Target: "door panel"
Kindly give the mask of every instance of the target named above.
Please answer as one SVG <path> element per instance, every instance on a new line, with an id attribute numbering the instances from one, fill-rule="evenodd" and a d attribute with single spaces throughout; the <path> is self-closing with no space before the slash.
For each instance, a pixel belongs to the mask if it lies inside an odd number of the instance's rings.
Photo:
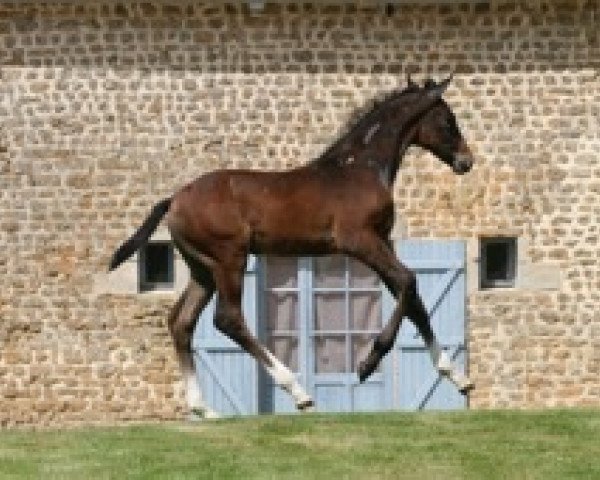
<path id="1" fill-rule="evenodd" d="M 383 361 L 377 372 L 361 385 L 356 372 L 358 363 L 362 361 L 371 348 L 372 339 L 381 329 L 383 314 L 383 288 L 375 274 L 358 261 L 341 256 L 314 258 L 313 265 L 314 277 L 306 286 L 309 302 L 313 304 L 308 321 L 309 344 L 308 348 L 312 356 L 308 372 L 309 386 L 314 393 L 318 411 L 365 411 L 391 408 L 391 377 L 388 373 L 389 363 L 387 359 Z M 333 272 L 325 270 L 329 264 Z"/>
<path id="2" fill-rule="evenodd" d="M 269 349 L 295 373 L 299 381 L 313 397 L 318 411 L 373 411 L 391 409 L 447 409 L 464 408 L 467 402 L 446 379 L 441 379 L 433 367 L 427 350 L 412 324 L 405 319 L 393 351 L 384 359 L 376 372 L 363 385 L 358 382 L 356 366 L 369 352 L 373 338 L 388 320 L 395 306 L 394 299 L 370 270 L 363 265 L 340 256 L 315 258 L 269 257 L 257 262 L 252 257 L 245 275 L 243 306 L 249 326 Z M 201 317 L 194 338 L 195 360 L 206 398 L 211 407 L 225 415 L 253 414 L 259 412 L 296 412 L 290 395 L 276 387 L 250 356 L 213 328 L 214 299 Z M 441 344 L 463 369 L 465 364 L 465 247 L 462 241 L 414 240 L 398 242 L 397 248 L 400 259 L 417 273 L 419 290 L 432 317 L 432 326 Z"/>
<path id="3" fill-rule="evenodd" d="M 464 372 L 465 358 L 465 248 L 463 241 L 433 241 L 421 240 L 399 242 L 398 247 L 400 260 L 417 273 L 419 291 L 431 318 L 432 327 L 441 345 Z M 466 400 L 447 379 L 441 378 L 432 363 L 429 353 L 416 329 L 409 320 L 404 320 L 396 346 L 396 355 L 395 372 L 398 388 L 395 397 L 395 407 L 410 410 L 430 409 L 450 409 L 465 408 Z"/>
<path id="4" fill-rule="evenodd" d="M 265 315 L 263 328 L 259 329 L 259 335 L 261 339 L 275 356 L 297 375 L 298 379 L 302 384 L 301 365 L 306 361 L 303 353 L 305 340 L 300 335 L 301 314 L 300 310 L 301 294 L 299 286 L 299 278 L 298 259 L 293 257 L 285 257 L 269 256 L 262 259 L 261 277 L 259 281 L 259 304 L 263 306 L 262 311 Z M 274 384 L 271 378 L 261 369 L 259 375 L 260 389 L 260 412 L 271 412 L 290 413 L 297 411 L 290 395 Z"/>

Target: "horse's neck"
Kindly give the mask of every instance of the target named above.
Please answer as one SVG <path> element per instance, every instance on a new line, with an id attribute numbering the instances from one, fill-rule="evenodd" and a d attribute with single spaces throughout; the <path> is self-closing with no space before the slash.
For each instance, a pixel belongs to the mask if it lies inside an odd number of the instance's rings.
<path id="1" fill-rule="evenodd" d="M 390 163 L 389 176 L 389 185 L 391 186 L 394 182 L 401 164 L 404 156 L 409 147 L 415 144 L 415 139 L 417 131 L 418 125 L 414 125 L 405 130 L 401 131 L 397 139 L 395 150 Z"/>
<path id="2" fill-rule="evenodd" d="M 374 119 L 368 124 L 364 123 L 336 142 L 319 157 L 310 163 L 316 166 L 324 166 L 338 168 L 343 168 L 351 165 L 356 166 L 363 166 L 375 169 L 387 185 L 391 186 L 395 179 L 403 157 L 407 149 L 413 142 L 416 131 L 416 125 L 395 128 L 390 124 L 390 120 L 380 116 L 379 121 Z"/>
<path id="3" fill-rule="evenodd" d="M 384 183 L 391 187 L 394 182 L 404 155 L 409 146 L 413 143 L 416 127 L 412 127 L 399 132 L 391 131 L 385 131 L 385 127 L 381 127 L 373 136 L 366 145 L 359 145 L 360 148 L 350 149 L 345 156 L 338 157 L 338 165 L 342 167 L 346 165 L 362 166 L 376 170 Z"/>
<path id="4" fill-rule="evenodd" d="M 349 157 L 356 157 L 356 153 L 362 150 L 366 147 L 369 147 L 370 139 L 376 135 L 384 123 L 375 121 L 367 124 L 364 119 L 353 129 L 337 140 L 318 157 L 313 161 L 316 163 L 334 165 L 344 165 Z"/>
<path id="5" fill-rule="evenodd" d="M 318 163 L 334 165 L 343 165 L 354 162 L 367 162 L 371 163 L 374 158 L 389 157 L 392 152 L 397 141 L 394 135 L 386 129 L 386 126 L 380 123 L 376 123 L 368 127 L 363 128 L 341 139 L 314 161 Z"/>

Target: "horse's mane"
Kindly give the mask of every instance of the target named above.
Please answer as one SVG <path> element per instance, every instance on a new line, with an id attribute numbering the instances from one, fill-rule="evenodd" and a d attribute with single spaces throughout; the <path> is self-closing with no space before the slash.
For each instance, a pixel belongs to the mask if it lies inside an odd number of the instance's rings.
<path id="1" fill-rule="evenodd" d="M 395 89 L 386 93 L 382 96 L 376 96 L 363 105 L 354 109 L 351 113 L 348 120 L 335 139 L 332 143 L 315 161 L 324 161 L 328 160 L 334 151 L 350 136 L 358 131 L 361 127 L 370 126 L 376 123 L 380 116 L 388 105 L 393 101 L 404 95 L 421 91 L 421 87 L 409 80 L 407 87 Z M 434 84 L 433 80 L 428 79 L 425 83 L 425 87 L 429 87 Z"/>

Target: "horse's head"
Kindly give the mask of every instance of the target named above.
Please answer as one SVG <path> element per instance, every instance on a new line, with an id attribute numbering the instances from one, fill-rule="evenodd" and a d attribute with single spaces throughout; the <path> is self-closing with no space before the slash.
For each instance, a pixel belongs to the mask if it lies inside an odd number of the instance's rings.
<path id="1" fill-rule="evenodd" d="M 423 95 L 438 95 L 437 99 L 432 105 L 420 118 L 415 127 L 415 134 L 411 142 L 431 152 L 452 168 L 456 174 L 463 174 L 472 169 L 474 158 L 461 133 L 454 114 L 448 105 L 441 96 L 452 78 L 448 78 L 439 84 L 429 80 L 423 88 Z"/>
<path id="2" fill-rule="evenodd" d="M 409 80 L 408 86 L 402 90 L 393 91 L 382 100 L 375 103 L 371 110 L 354 121 L 352 128 L 333 144 L 318 160 L 323 163 L 332 162 L 336 165 L 345 164 L 350 157 L 353 163 L 364 161 L 368 164 L 378 164 L 390 182 L 393 182 L 402 158 L 409 145 L 417 145 L 433 153 L 452 168 L 455 173 L 462 174 L 469 171 L 473 164 L 473 157 L 460 132 L 454 114 L 442 97 L 451 81 L 450 77 L 439 83 L 428 80 L 422 88 Z"/>

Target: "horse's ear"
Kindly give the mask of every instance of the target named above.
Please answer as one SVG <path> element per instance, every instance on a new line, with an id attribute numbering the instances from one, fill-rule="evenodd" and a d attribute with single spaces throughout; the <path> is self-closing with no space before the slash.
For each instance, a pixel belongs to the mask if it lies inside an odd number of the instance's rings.
<path id="1" fill-rule="evenodd" d="M 452 72 L 446 79 L 441 82 L 439 86 L 443 88 L 443 92 L 444 91 L 448 88 L 447 87 L 451 82 L 453 78 L 454 72 Z"/>
<path id="2" fill-rule="evenodd" d="M 437 84 L 432 80 L 427 80 L 423 88 L 420 92 L 419 100 L 414 105 L 414 109 L 408 117 L 404 119 L 404 125 L 405 127 L 419 120 L 419 118 L 437 103 L 441 98 L 452 78 L 452 75 L 445 80 Z"/>
<path id="3" fill-rule="evenodd" d="M 453 73 L 449 77 L 438 84 L 436 84 L 433 82 L 429 83 L 426 87 L 428 89 L 427 93 L 430 98 L 441 98 L 453 78 Z"/>

